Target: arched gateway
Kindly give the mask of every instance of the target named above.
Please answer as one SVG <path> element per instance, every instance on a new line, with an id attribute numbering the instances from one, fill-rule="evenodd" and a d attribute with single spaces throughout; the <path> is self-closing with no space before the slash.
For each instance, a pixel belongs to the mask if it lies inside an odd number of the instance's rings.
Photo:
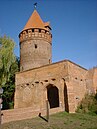
<path id="1" fill-rule="evenodd" d="M 54 108 L 59 107 L 59 91 L 57 87 L 51 84 L 50 83 L 47 87 L 47 97 L 49 102 L 50 108 Z"/>

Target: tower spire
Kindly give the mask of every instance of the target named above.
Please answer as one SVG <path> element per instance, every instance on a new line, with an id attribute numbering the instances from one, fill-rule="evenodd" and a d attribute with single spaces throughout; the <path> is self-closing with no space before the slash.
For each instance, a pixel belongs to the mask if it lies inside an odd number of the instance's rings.
<path id="1" fill-rule="evenodd" d="M 51 30 L 49 22 L 43 22 L 41 18 L 36 9 L 34 9 L 33 13 L 32 14 L 29 19 L 24 28 L 20 33 L 19 35 L 20 43 L 20 71 L 24 71 L 29 70 L 33 68 L 39 67 L 45 65 L 50 64 L 52 59 L 52 55 L 51 51 L 52 45 L 51 46 L 52 42 L 52 35 L 50 31 Z M 37 4 L 35 2 L 35 8 Z"/>

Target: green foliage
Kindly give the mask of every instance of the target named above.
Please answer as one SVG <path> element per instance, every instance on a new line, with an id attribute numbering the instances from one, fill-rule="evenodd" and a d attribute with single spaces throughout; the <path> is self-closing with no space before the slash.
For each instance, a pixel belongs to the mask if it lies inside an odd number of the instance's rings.
<path id="1" fill-rule="evenodd" d="M 92 94 L 90 95 L 86 94 L 84 98 L 82 100 L 77 109 L 77 112 L 84 113 L 97 114 L 97 92 L 96 94 Z"/>
<path id="2" fill-rule="evenodd" d="M 15 45 L 14 41 L 8 37 L 4 36 L 5 37 L 0 37 L 0 87 L 2 87 L 4 91 L 3 96 L 3 107 L 4 109 L 9 108 L 10 103 L 13 103 L 14 92 L 15 86 L 15 72 L 19 71 L 18 70 L 18 61 L 14 53 L 14 49 Z"/>

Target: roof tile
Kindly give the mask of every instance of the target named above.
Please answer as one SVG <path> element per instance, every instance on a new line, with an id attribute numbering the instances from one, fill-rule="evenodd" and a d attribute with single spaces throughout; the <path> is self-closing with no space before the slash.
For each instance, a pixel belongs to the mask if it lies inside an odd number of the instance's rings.
<path id="1" fill-rule="evenodd" d="M 41 18 L 37 11 L 35 9 L 34 11 L 26 24 L 23 30 L 26 30 L 32 28 L 38 28 L 47 30 L 46 25 L 49 27 L 50 27 L 49 24 L 49 22 L 44 23 Z"/>

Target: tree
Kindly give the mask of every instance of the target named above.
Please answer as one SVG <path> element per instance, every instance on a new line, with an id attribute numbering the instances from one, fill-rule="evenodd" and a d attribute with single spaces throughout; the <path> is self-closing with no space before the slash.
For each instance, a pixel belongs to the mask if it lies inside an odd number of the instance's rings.
<path id="1" fill-rule="evenodd" d="M 0 37 L 0 87 L 2 87 L 4 91 L 3 96 L 3 104 L 4 104 L 3 108 L 5 109 L 10 107 L 10 103 L 13 103 L 14 92 L 15 86 L 15 72 L 19 71 L 18 70 L 18 61 L 14 53 L 15 42 L 10 38 L 5 36 L 4 37 Z"/>

